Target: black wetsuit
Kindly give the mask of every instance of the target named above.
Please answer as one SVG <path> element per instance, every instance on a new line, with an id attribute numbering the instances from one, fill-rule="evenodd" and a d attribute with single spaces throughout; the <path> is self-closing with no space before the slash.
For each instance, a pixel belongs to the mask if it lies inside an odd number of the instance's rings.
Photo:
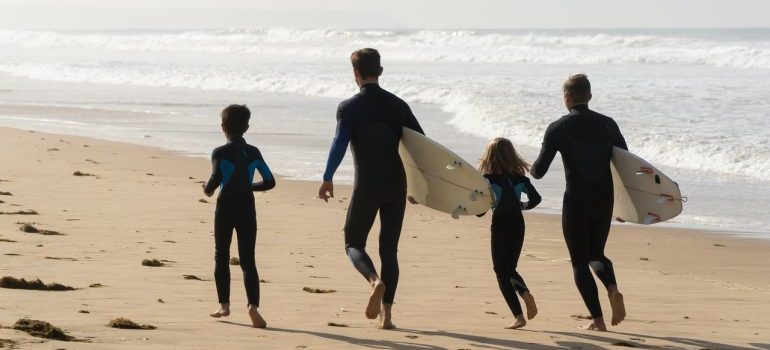
<path id="1" fill-rule="evenodd" d="M 221 186 L 216 205 L 214 234 L 215 238 L 215 278 L 219 303 L 229 303 L 230 285 L 229 255 L 233 229 L 237 231 L 239 259 L 244 278 L 244 283 L 249 304 L 259 306 L 260 296 L 259 280 L 255 260 L 255 250 L 257 226 L 253 191 L 266 191 L 275 187 L 275 181 L 259 150 L 255 147 L 247 144 L 242 137 L 231 138 L 228 143 L 214 150 L 212 156 L 213 169 L 212 174 L 204 189 L 206 193 L 211 193 Z M 262 178 L 261 182 L 253 183 L 254 172 L 259 171 Z"/>
<path id="2" fill-rule="evenodd" d="M 398 150 L 403 127 L 423 132 L 406 102 L 375 84 L 367 84 L 361 87 L 360 92 L 340 104 L 337 111 L 337 132 L 330 151 L 324 181 L 330 181 L 343 158 L 349 141 L 351 145 L 355 167 L 354 188 L 344 228 L 346 251 L 355 268 L 367 279 L 377 275 L 374 266 L 365 249 L 368 235 L 378 212 L 380 217 L 379 252 L 381 263 L 381 278 L 386 287 L 383 303 L 393 303 L 398 281 L 399 272 L 397 250 L 405 210 L 406 196 L 406 177 Z"/>
<path id="3" fill-rule="evenodd" d="M 566 185 L 563 202 L 562 217 L 563 234 L 569 251 L 575 282 L 585 303 L 593 317 L 602 317 L 597 288 L 590 271 L 589 265 L 606 287 L 616 285 L 616 281 L 612 263 L 604 254 L 604 249 L 608 236 L 612 219 L 613 203 L 613 184 L 609 166 L 613 145 L 627 150 L 626 143 L 617 125 L 613 119 L 590 110 L 586 104 L 574 106 L 569 113 L 551 124 L 546 131 L 541 151 L 530 172 L 536 179 L 543 178 L 558 150 L 561 154 L 565 169 Z"/>
<path id="4" fill-rule="evenodd" d="M 525 225 L 522 210 L 532 209 L 540 203 L 541 197 L 527 177 L 523 176 L 508 176 L 497 174 L 484 175 L 489 181 L 495 194 L 495 203 L 493 210 L 491 229 L 491 247 L 493 267 L 500 289 L 510 309 L 514 316 L 522 315 L 522 309 L 516 294 L 523 295 L 528 289 L 522 277 L 516 270 L 517 265 L 524 242 Z M 521 202 L 521 193 L 527 194 L 528 202 Z"/>

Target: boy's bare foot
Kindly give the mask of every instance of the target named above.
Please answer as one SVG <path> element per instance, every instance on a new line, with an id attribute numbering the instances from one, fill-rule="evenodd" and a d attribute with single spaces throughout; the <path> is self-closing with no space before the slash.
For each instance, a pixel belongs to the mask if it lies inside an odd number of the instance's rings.
<path id="1" fill-rule="evenodd" d="M 609 296 L 611 307 L 613 312 L 612 316 L 611 325 L 615 326 L 622 322 L 626 318 L 626 313 L 624 304 L 623 295 L 619 291 L 615 290 L 616 291 L 610 293 Z"/>
<path id="2" fill-rule="evenodd" d="M 599 331 L 603 331 L 601 332 L 607 331 L 607 328 L 604 322 L 602 317 L 597 317 L 592 320 L 592 322 L 586 325 L 579 327 L 581 329 L 586 330 Z"/>
<path id="3" fill-rule="evenodd" d="M 215 318 L 226 317 L 230 315 L 230 313 L 229 304 L 220 304 L 220 308 L 215 312 L 210 314 L 210 316 Z"/>
<path id="4" fill-rule="evenodd" d="M 524 300 L 526 306 L 527 312 L 527 319 L 532 319 L 537 315 L 538 311 L 534 298 L 530 292 L 526 292 L 522 295 L 522 299 Z"/>
<path id="5" fill-rule="evenodd" d="M 372 285 L 372 292 L 367 306 L 365 312 L 366 317 L 369 319 L 376 319 L 380 313 L 381 309 L 381 305 L 386 286 L 379 278 Z"/>
<path id="6" fill-rule="evenodd" d="M 507 329 L 516 329 L 524 327 L 527 323 L 523 315 L 519 315 L 517 316 L 516 317 L 516 321 L 505 327 Z"/>
<path id="7" fill-rule="evenodd" d="M 392 304 L 382 304 L 382 309 L 379 315 L 378 327 L 379 329 L 388 330 L 395 329 L 396 327 L 394 323 L 393 325 L 391 312 Z"/>
<path id="8" fill-rule="evenodd" d="M 259 313 L 256 306 L 252 305 L 249 305 L 249 310 L 248 312 L 250 317 L 252 321 L 253 327 L 258 328 L 266 328 L 267 325 L 266 322 Z"/>

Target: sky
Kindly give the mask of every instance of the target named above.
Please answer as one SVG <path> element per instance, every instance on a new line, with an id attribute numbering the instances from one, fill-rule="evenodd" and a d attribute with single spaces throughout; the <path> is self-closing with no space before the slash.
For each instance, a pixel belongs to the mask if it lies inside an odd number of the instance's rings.
<path id="1" fill-rule="evenodd" d="M 367 29 L 423 28 L 697 28 L 770 28 L 770 0 L 379 0 L 92 0 L 0 0 L 0 29 L 195 29 L 241 27 L 260 28 L 269 27 Z"/>

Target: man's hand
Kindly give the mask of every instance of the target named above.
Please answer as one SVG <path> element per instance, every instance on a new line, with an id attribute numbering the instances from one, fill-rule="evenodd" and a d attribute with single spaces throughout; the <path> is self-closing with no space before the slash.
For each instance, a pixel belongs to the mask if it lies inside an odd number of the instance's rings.
<path id="1" fill-rule="evenodd" d="M 321 185 L 319 189 L 318 196 L 318 198 L 323 199 L 327 203 L 329 198 L 334 198 L 334 189 L 333 182 L 331 181 L 324 181 Z"/>
<path id="2" fill-rule="evenodd" d="M 419 204 L 418 202 L 413 196 L 409 195 L 408 194 L 407 199 L 410 202 L 408 203 L 415 204 Z"/>

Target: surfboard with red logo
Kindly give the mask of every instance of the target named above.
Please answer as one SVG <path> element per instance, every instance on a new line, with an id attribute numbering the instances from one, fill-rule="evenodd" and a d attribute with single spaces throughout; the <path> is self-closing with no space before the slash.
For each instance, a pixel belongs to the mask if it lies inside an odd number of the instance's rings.
<path id="1" fill-rule="evenodd" d="M 669 220 L 679 215 L 683 209 L 683 204 L 686 200 L 681 194 L 678 184 L 648 162 L 641 158 L 625 150 L 614 147 L 610 166 L 614 185 L 614 203 L 613 216 L 627 222 L 649 225 Z"/>

